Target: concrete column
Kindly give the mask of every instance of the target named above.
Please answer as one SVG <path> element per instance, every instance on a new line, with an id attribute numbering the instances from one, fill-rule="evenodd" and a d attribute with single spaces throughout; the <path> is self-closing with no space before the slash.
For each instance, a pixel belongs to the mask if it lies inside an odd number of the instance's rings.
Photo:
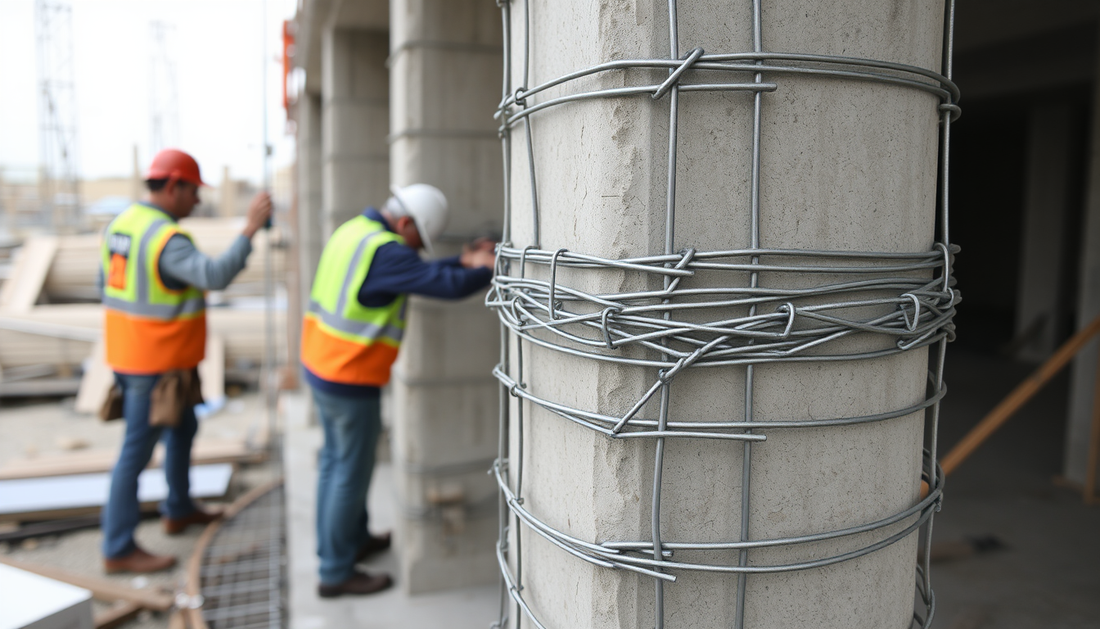
<path id="1" fill-rule="evenodd" d="M 1072 168 L 1069 162 L 1072 127 L 1071 107 L 1065 103 L 1035 106 L 1029 117 L 1022 253 L 1019 269 L 1015 333 L 1017 337 L 1030 339 L 1021 346 L 1017 356 L 1025 360 L 1041 361 L 1052 353 L 1061 337 L 1059 325 L 1062 318 L 1060 310 L 1063 269 L 1062 263 Z"/>
<path id="2" fill-rule="evenodd" d="M 411 594 L 497 581 L 493 543 L 496 537 L 496 489 L 486 474 L 497 448 L 497 388 L 491 372 L 499 354 L 499 331 L 495 317 L 482 306 L 483 293 L 457 303 L 414 297 L 410 301 L 406 336 L 392 381 L 395 416 L 394 455 L 405 518 L 400 529 L 401 583 Z M 443 190 L 450 205 L 449 226 L 436 247 L 439 256 L 458 254 L 464 241 L 499 230 L 502 202 L 500 146 L 492 113 L 499 99 L 502 56 L 499 9 L 483 0 L 396 0 L 391 3 L 391 163 L 393 184 L 429 183 Z"/>
<path id="3" fill-rule="evenodd" d="M 386 137 L 389 121 L 389 92 L 386 59 L 388 51 L 388 36 L 385 32 L 334 28 L 326 28 L 322 36 L 323 209 L 321 225 L 326 240 L 337 227 L 359 213 L 369 205 L 382 203 L 388 195 L 389 159 Z"/>
<path id="4" fill-rule="evenodd" d="M 307 310 L 311 286 L 325 241 L 321 225 L 323 214 L 323 192 L 322 177 L 323 169 L 322 116 L 321 96 L 304 92 L 297 102 L 297 128 L 296 133 L 298 157 L 297 171 L 298 181 L 298 216 L 297 229 L 294 235 L 298 249 L 300 282 L 299 299 L 303 313 Z"/>
<path id="5" fill-rule="evenodd" d="M 1093 83 L 1092 116 L 1086 200 L 1081 229 L 1081 253 L 1077 299 L 1077 326 L 1082 329 L 1100 314 L 1100 59 L 1098 59 Z M 1093 339 L 1078 355 L 1073 365 L 1070 396 L 1069 415 L 1067 422 L 1064 473 L 1067 479 L 1083 484 L 1086 479 L 1094 396 L 1096 389 L 1098 360 L 1100 360 L 1100 339 Z"/>
<path id="6" fill-rule="evenodd" d="M 933 247 L 938 141 L 937 98 L 896 86 L 774 73 L 763 75 L 779 89 L 762 97 L 760 248 L 918 253 Z M 751 446 L 748 530 L 742 532 L 743 443 L 710 439 L 665 439 L 660 522 L 662 542 L 759 540 L 818 533 L 878 520 L 904 510 L 918 500 L 924 413 L 894 419 L 855 427 L 767 431 L 767 441 Z M 641 97 L 587 100 L 547 109 L 531 117 L 541 249 L 571 251 L 616 259 L 664 253 L 670 101 Z M 611 439 L 526 402 L 511 401 L 507 476 L 527 508 L 552 527 L 592 544 L 613 540 L 650 540 L 656 446 L 653 439 Z M 669 419 L 680 422 L 805 420 L 857 416 L 907 408 L 925 398 L 927 351 L 919 349 L 872 360 L 758 364 L 751 373 L 744 367 L 689 369 L 678 374 L 669 389 Z M 747 93 L 680 93 L 674 250 L 718 251 L 751 247 L 753 97 Z M 912 621 L 917 540 L 916 532 L 872 554 L 825 568 L 746 577 L 744 628 L 907 629 Z M 669 58 L 668 3 L 652 0 L 595 3 L 584 0 L 531 0 L 531 77 L 523 80 L 524 2 L 512 2 L 513 87 L 534 86 L 577 70 L 616 59 Z M 866 0 L 764 2 L 761 49 L 882 59 L 940 71 L 943 2 L 883 3 Z M 530 609 L 548 627 L 654 627 L 656 599 L 654 578 L 595 566 L 566 553 L 512 518 L 506 551 Z M 657 379 L 656 369 L 597 362 L 523 342 L 521 359 L 512 335 L 511 374 L 538 398 L 621 417 Z M 731 574 L 674 570 L 678 580 L 663 587 L 663 626 L 670 627 L 737 627 L 739 578 Z M 679 2 L 679 57 L 698 46 L 711 54 L 754 50 L 751 3 Z M 517 249 L 536 244 L 527 148 L 522 125 L 512 132 L 511 171 L 512 243 Z M 660 283 L 630 272 L 558 269 L 557 282 L 597 293 L 659 289 Z M 749 550 L 748 565 L 782 564 L 839 554 L 870 543 L 858 536 L 801 546 Z M 563 93 L 661 82 L 668 72 L 629 71 L 601 74 L 532 98 L 531 106 Z M 893 340 L 856 334 L 829 346 L 828 354 L 891 348 Z M 672 560 L 738 565 L 737 551 L 677 552 Z M 532 627 L 519 608 L 511 605 L 510 626 Z M 688 82 L 739 79 L 698 72 Z M 815 286 L 830 279 L 808 274 L 796 283 Z M 640 415 L 656 419 L 659 405 L 654 398 Z M 795 281 L 764 273 L 761 285 Z M 710 278 L 700 275 L 682 286 L 707 286 Z M 547 280 L 546 267 L 531 266 L 527 273 Z M 752 393 L 752 417 L 747 417 L 746 391 Z M 745 308 L 730 308 L 729 316 L 745 316 Z M 657 357 L 638 351 L 632 358 Z"/>

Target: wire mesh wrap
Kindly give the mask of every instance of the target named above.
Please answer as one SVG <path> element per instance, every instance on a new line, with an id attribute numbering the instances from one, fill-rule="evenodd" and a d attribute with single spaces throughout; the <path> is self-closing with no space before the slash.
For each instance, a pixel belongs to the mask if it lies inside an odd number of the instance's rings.
<path id="1" fill-rule="evenodd" d="M 760 0 L 753 1 L 754 51 L 714 54 L 695 48 L 682 54 L 677 40 L 675 0 L 669 2 L 671 55 L 668 59 L 617 60 L 582 69 L 529 88 L 530 28 L 527 0 L 497 0 L 503 14 L 505 57 L 503 96 L 497 113 L 504 152 L 505 222 L 493 286 L 485 302 L 502 321 L 501 363 L 493 372 L 501 384 L 500 453 L 492 468 L 501 492 L 497 556 L 503 583 L 498 627 L 530 621 L 535 627 L 547 627 L 524 597 L 522 530 L 537 536 L 577 559 L 604 569 L 630 571 L 655 579 L 654 626 L 664 627 L 663 587 L 687 571 L 738 574 L 735 626 L 743 628 L 747 575 L 821 568 L 873 553 L 920 531 L 923 550 L 916 567 L 918 606 L 912 624 L 928 628 L 936 610 L 929 571 L 932 518 L 940 506 L 943 479 L 936 463 L 936 438 L 946 344 L 955 336 L 952 320 L 958 300 L 951 269 L 957 248 L 949 244 L 947 182 L 950 123 L 959 116 L 959 90 L 950 80 L 954 4 L 946 2 L 942 74 L 918 67 L 871 59 L 762 51 Z M 762 95 L 781 90 L 785 77 L 812 76 L 838 81 L 873 82 L 931 95 L 938 99 L 940 191 L 937 241 L 930 251 L 903 253 L 777 249 L 760 247 L 760 128 Z M 670 111 L 665 250 L 652 255 L 615 259 L 543 246 L 530 122 L 538 113 L 580 100 L 642 98 L 667 101 Z M 887 422 L 917 413 L 924 413 L 923 482 L 928 490 L 914 504 L 885 518 L 821 533 L 763 539 L 747 538 L 752 446 L 782 432 Z M 524 503 L 522 492 L 525 403 L 611 439 L 655 440 L 652 540 L 585 540 L 554 528 Z M 674 250 L 677 100 L 681 92 L 746 92 L 754 100 L 750 248 L 721 251 Z M 857 361 L 893 356 L 927 346 L 932 349 L 926 396 L 915 404 L 869 415 L 752 421 L 753 366 L 770 363 Z M 662 458 L 666 439 L 736 440 L 744 444 L 740 539 L 717 542 L 662 541 L 660 514 Z M 522 379 L 524 344 L 586 360 L 648 368 L 657 374 L 635 403 L 612 414 L 574 406 L 536 394 Z M 739 421 L 669 417 L 668 387 L 683 371 L 736 366 L 746 370 L 746 419 Z M 766 564 L 747 560 L 751 550 L 792 546 L 859 536 L 859 547 L 812 560 Z M 512 244 L 511 177 L 527 177 L 531 190 L 531 246 Z M 588 78 L 636 68 L 669 72 L 662 82 L 593 89 Z M 648 289 L 609 293 L 586 289 L 577 274 L 614 272 Z M 523 133 L 530 171 L 512 173 L 512 134 Z M 736 550 L 738 561 L 678 560 L 677 551 L 696 557 Z M 870 350 L 839 343 L 857 334 L 880 339 Z M 514 33 L 512 11 L 522 11 L 523 33 Z M 515 451 L 508 453 L 511 421 L 519 432 Z M 514 69 L 523 74 L 522 85 L 513 86 Z M 509 395 L 520 400 L 510 411 Z"/>

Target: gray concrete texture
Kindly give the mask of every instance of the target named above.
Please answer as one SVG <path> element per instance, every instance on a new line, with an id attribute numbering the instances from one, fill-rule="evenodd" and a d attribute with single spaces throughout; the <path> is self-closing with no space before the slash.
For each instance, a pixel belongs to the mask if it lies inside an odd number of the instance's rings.
<path id="1" fill-rule="evenodd" d="M 1065 105 L 1046 105 L 1035 108 L 1028 117 L 1027 156 L 1022 247 L 1018 270 L 1020 288 L 1017 295 L 1015 333 L 1019 339 L 1031 334 L 1031 340 L 1021 347 L 1018 357 L 1037 362 L 1044 360 L 1057 348 L 1056 340 L 1062 338 L 1060 305 L 1064 302 L 1064 283 L 1060 279 L 1064 274 L 1062 256 L 1051 254 L 1063 250 L 1070 235 L 1066 228 L 1070 199 L 1072 168 L 1069 163 L 1069 145 L 1073 141 L 1069 107 Z M 1032 330 L 1038 322 L 1041 327 Z"/>
<path id="2" fill-rule="evenodd" d="M 762 97 L 761 247 L 896 252 L 926 251 L 932 247 L 938 141 L 937 101 L 929 95 L 898 87 L 780 75 L 778 92 Z M 532 117 L 534 162 L 541 210 L 541 246 L 617 258 L 663 252 L 667 166 L 668 102 L 640 98 L 585 101 L 547 110 Z M 827 531 L 884 518 L 913 504 L 918 493 L 923 424 L 921 414 L 858 428 L 770 432 L 766 443 L 753 446 L 749 538 L 756 539 Z M 525 403 L 523 455 L 519 461 L 518 403 L 512 400 L 509 453 L 511 482 L 522 464 L 524 506 L 555 528 L 588 541 L 649 540 L 654 443 L 610 440 Z M 719 250 L 750 247 L 751 94 L 690 94 L 680 96 L 675 249 Z M 916 534 L 891 547 L 854 561 L 803 572 L 748 577 L 745 627 L 908 627 L 912 617 Z M 939 70 L 943 4 L 835 1 L 819 3 L 767 2 L 763 15 L 764 49 L 873 58 Z M 889 411 L 917 403 L 925 393 L 927 353 L 918 349 L 895 357 L 856 362 L 761 366 L 754 369 L 754 421 L 851 416 Z M 668 28 L 665 2 L 531 2 L 531 86 L 608 59 L 668 58 Z M 522 571 L 523 595 L 546 626 L 632 627 L 653 624 L 653 579 L 592 567 L 522 529 L 519 551 L 514 528 L 509 543 L 513 571 Z M 727 541 L 740 539 L 742 444 L 704 440 L 669 440 L 666 445 L 661 528 L 664 541 Z M 522 381 L 538 396 L 581 408 L 622 415 L 657 377 L 653 370 L 596 363 L 524 344 Z M 672 384 L 670 417 L 681 422 L 744 417 L 744 368 L 685 370 Z M 727 626 L 733 621 L 737 577 L 680 571 L 677 583 L 665 586 L 665 626 Z M 750 7 L 708 2 L 680 6 L 680 52 L 699 46 L 711 53 L 753 50 Z M 512 133 L 512 240 L 517 247 L 534 244 L 527 154 L 522 128 Z M 860 538 L 749 553 L 749 564 L 770 564 L 832 555 L 869 543 Z M 601 292 L 643 289 L 646 279 L 616 272 L 560 272 L 558 282 Z M 663 73 L 634 70 L 593 77 L 550 90 L 534 101 L 588 89 L 661 82 Z M 513 86 L 522 85 L 522 5 L 513 6 Z M 855 336 L 829 348 L 841 352 L 887 347 L 888 340 Z M 683 285 L 748 284 L 747 274 L 695 278 Z M 736 554 L 711 554 L 707 562 L 736 564 Z M 762 275 L 764 286 L 793 281 Z M 650 403 L 641 415 L 655 418 L 658 405 Z"/>
<path id="3" fill-rule="evenodd" d="M 336 228 L 362 211 L 369 203 L 381 203 L 387 198 L 390 175 L 387 141 L 389 118 L 389 85 L 386 61 L 388 54 L 388 37 L 385 32 L 344 29 L 328 29 L 324 32 L 322 46 L 322 65 L 324 78 L 322 86 L 323 204 L 322 224 L 326 240 Z"/>
<path id="4" fill-rule="evenodd" d="M 303 93 L 297 103 L 297 128 L 296 135 L 298 186 L 298 222 L 294 236 L 298 250 L 298 265 L 300 281 L 300 300 L 302 312 L 307 311 L 312 283 L 325 241 L 320 219 L 324 214 L 322 175 L 323 169 L 322 108 L 320 96 Z"/>
<path id="5" fill-rule="evenodd" d="M 437 184 L 448 197 L 451 213 L 446 234 L 459 238 L 480 235 L 499 229 L 502 193 L 499 142 L 492 114 L 498 102 L 501 65 L 501 37 L 497 7 L 476 1 L 409 0 L 398 4 L 393 12 L 391 72 L 392 92 L 391 122 L 393 182 L 401 186 L 420 181 Z"/>
<path id="6" fill-rule="evenodd" d="M 406 335 L 391 385 L 394 405 L 394 454 L 402 513 L 399 583 L 409 593 L 431 592 L 465 585 L 494 583 L 498 579 L 492 541 L 496 537 L 495 486 L 485 472 L 497 447 L 497 393 L 490 374 L 499 354 L 499 332 L 494 318 L 481 306 L 482 294 L 453 304 L 417 297 L 410 298 Z M 492 113 L 499 99 L 501 56 L 499 14 L 496 5 L 472 0 L 401 0 L 391 4 L 390 141 L 391 181 L 398 186 L 422 181 L 437 186 L 447 195 L 450 211 L 447 229 L 436 245 L 436 255 L 454 255 L 463 241 L 498 230 L 502 204 L 500 148 Z"/>

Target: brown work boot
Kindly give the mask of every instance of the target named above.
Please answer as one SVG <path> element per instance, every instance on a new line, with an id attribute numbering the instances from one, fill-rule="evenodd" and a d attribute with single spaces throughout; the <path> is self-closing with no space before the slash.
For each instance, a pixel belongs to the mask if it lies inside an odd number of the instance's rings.
<path id="1" fill-rule="evenodd" d="M 352 595 L 363 595 L 375 593 L 389 588 L 392 584 L 392 580 L 389 575 L 383 573 L 375 575 L 371 575 L 360 571 L 355 571 L 351 577 L 342 583 L 333 585 L 319 584 L 318 593 L 321 598 L 334 598 L 345 594 Z"/>
<path id="2" fill-rule="evenodd" d="M 358 563 L 363 561 L 373 555 L 386 550 L 390 548 L 392 535 L 389 531 L 377 536 L 372 536 L 358 549 L 355 561 Z"/>
<path id="3" fill-rule="evenodd" d="M 111 574 L 122 572 L 143 573 L 150 573 L 168 569 L 176 565 L 176 558 L 168 555 L 153 555 L 136 546 L 133 552 L 125 556 L 117 558 L 105 558 L 104 562 L 105 572 Z"/>
<path id="4" fill-rule="evenodd" d="M 191 524 L 207 524 L 221 518 L 223 514 L 222 510 L 206 511 L 196 505 L 195 511 L 188 515 L 181 518 L 176 518 L 162 517 L 162 521 L 166 535 L 178 535 L 183 533 Z"/>

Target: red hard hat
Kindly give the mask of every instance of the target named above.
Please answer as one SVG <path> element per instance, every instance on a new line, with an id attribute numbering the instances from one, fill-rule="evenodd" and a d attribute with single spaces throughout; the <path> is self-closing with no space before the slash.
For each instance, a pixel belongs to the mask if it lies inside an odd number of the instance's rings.
<path id="1" fill-rule="evenodd" d="M 199 186 L 206 185 L 201 179 L 199 167 L 195 159 L 190 155 L 177 149 L 163 149 L 155 155 L 146 173 L 145 180 L 164 179 L 174 179 L 186 181 Z"/>

